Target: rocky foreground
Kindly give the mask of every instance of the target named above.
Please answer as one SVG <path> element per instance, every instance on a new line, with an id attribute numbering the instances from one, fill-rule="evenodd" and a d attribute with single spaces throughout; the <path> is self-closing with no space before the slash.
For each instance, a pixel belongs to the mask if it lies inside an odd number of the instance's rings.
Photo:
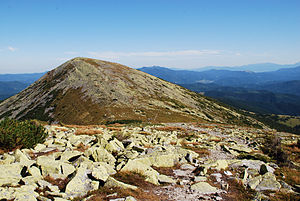
<path id="1" fill-rule="evenodd" d="M 299 175 L 299 161 L 292 161 L 293 169 L 282 169 L 272 159 L 262 153 L 260 148 L 266 135 L 272 135 L 277 134 L 281 139 L 282 144 L 287 147 L 297 143 L 299 136 L 283 133 L 277 133 L 272 130 L 263 130 L 226 125 L 206 124 L 174 124 L 169 124 L 141 126 L 130 126 L 116 125 L 112 127 L 102 126 L 60 126 L 56 125 L 46 126 L 49 136 L 43 144 L 39 144 L 33 149 L 18 149 L 13 152 L 2 154 L 0 162 L 0 200 L 38 200 L 42 201 L 51 200 L 59 201 L 68 200 L 112 200 L 116 201 L 155 200 L 280 200 L 282 196 L 291 200 L 299 200 L 299 178 L 293 179 L 297 183 L 292 183 L 289 179 L 288 170 L 294 171 L 294 176 Z M 290 154 L 293 159 L 297 159 L 299 152 Z"/>

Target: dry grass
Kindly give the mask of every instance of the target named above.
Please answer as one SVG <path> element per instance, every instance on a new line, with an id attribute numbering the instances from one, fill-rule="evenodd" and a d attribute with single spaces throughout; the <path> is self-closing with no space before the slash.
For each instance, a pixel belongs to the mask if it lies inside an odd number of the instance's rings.
<path id="1" fill-rule="evenodd" d="M 194 145 L 198 145 L 202 143 L 192 142 L 185 142 L 187 141 L 181 143 L 182 147 L 182 148 L 191 150 L 199 154 L 199 157 L 203 157 L 208 156 L 210 155 L 210 151 L 207 149 L 203 148 L 199 148 L 191 146 L 187 146 L 190 144 Z"/>
<path id="2" fill-rule="evenodd" d="M 282 167 L 280 171 L 282 172 L 284 176 L 285 176 L 284 181 L 291 185 L 300 184 L 300 172 L 299 170 L 287 167 Z"/>
<path id="3" fill-rule="evenodd" d="M 289 159 L 295 162 L 300 163 L 300 149 L 297 144 L 291 144 L 293 145 L 282 146 L 283 150 L 289 155 Z"/>
<path id="4" fill-rule="evenodd" d="M 196 138 L 199 136 L 195 133 L 191 132 L 181 132 L 183 133 L 179 133 L 177 136 L 177 138 L 182 138 L 189 139 Z"/>
<path id="5" fill-rule="evenodd" d="M 222 141 L 223 140 L 219 138 L 217 139 L 212 139 L 209 141 L 216 142 L 217 143 Z"/>
<path id="6" fill-rule="evenodd" d="M 45 179 L 44 180 L 52 184 L 52 185 L 59 186 L 57 187 L 61 190 L 59 191 L 64 191 L 69 181 L 69 179 L 68 178 L 64 179 L 54 179 L 53 177 L 47 176 L 43 178 Z"/>
<path id="7" fill-rule="evenodd" d="M 143 131 L 142 131 L 140 132 L 139 133 L 139 134 L 144 135 L 151 135 L 151 133 Z"/>
<path id="8" fill-rule="evenodd" d="M 45 155 L 50 155 L 54 153 L 60 151 L 57 149 L 52 150 L 47 152 L 38 152 L 36 153 L 30 152 L 29 155 L 31 159 L 31 160 L 35 160 L 37 157 Z"/>
<path id="9" fill-rule="evenodd" d="M 103 132 L 97 129 L 77 129 L 75 133 L 75 135 L 90 135 L 103 134 Z"/>
<path id="10" fill-rule="evenodd" d="M 248 201 L 253 200 L 255 193 L 255 191 L 244 187 L 243 184 L 234 178 L 235 179 L 227 179 L 226 177 L 226 180 L 229 185 L 228 192 L 222 196 L 223 200 L 228 201 L 234 201 L 232 200 L 241 201 Z"/>
<path id="11" fill-rule="evenodd" d="M 125 135 L 121 133 L 118 132 L 118 133 L 113 134 L 113 137 L 117 139 L 121 142 L 125 140 L 130 138 L 130 136 L 129 135 Z"/>
<path id="12" fill-rule="evenodd" d="M 173 170 L 180 169 L 180 164 L 176 163 L 173 167 L 160 167 L 152 166 L 153 170 L 154 169 L 161 174 L 162 174 L 169 176 L 175 176 L 175 174 Z"/>
<path id="13" fill-rule="evenodd" d="M 85 146 L 82 142 L 78 145 L 77 146 L 74 150 L 81 151 L 79 152 L 84 152 L 89 148 L 91 147 L 86 145 Z"/>
<path id="14" fill-rule="evenodd" d="M 59 131 L 64 132 L 70 130 L 66 128 L 61 128 L 59 127 L 54 129 L 57 131 Z"/>
<path id="15" fill-rule="evenodd" d="M 270 196 L 270 201 L 298 201 L 300 200 L 300 196 L 295 194 L 296 193 L 291 193 L 279 191 L 280 192 L 277 192 L 271 195 L 273 196 Z"/>
<path id="16" fill-rule="evenodd" d="M 118 127 L 109 127 L 107 128 L 111 131 L 122 131 L 122 128 Z"/>
<path id="17" fill-rule="evenodd" d="M 100 187 L 98 190 L 94 191 L 88 193 L 88 196 L 94 195 L 92 197 L 87 200 L 90 201 L 108 201 L 112 199 L 120 198 L 124 198 L 128 196 L 131 196 L 140 201 L 160 201 L 167 200 L 166 197 L 160 195 L 160 196 L 153 194 L 154 193 L 150 191 L 144 191 L 141 189 L 133 190 L 129 189 L 113 188 L 104 187 Z M 79 198 L 75 198 L 74 201 L 79 201 L 83 199 L 83 197 Z M 109 195 L 113 195 L 111 194 L 115 194 L 117 195 L 106 197 Z"/>
<path id="18" fill-rule="evenodd" d="M 152 128 L 159 131 L 188 131 L 184 128 L 180 127 L 175 127 L 169 126 L 167 127 L 162 127 Z"/>
<path id="19" fill-rule="evenodd" d="M 146 181 L 145 180 L 145 176 L 144 176 L 137 172 L 118 172 L 118 173 L 113 175 L 113 177 L 119 181 L 121 181 L 125 183 L 137 186 L 143 189 L 150 189 L 156 187 L 155 185 Z"/>
<path id="20" fill-rule="evenodd" d="M 68 125 L 64 125 L 64 127 L 69 128 L 85 129 L 91 129 L 104 128 L 102 129 L 108 128 L 104 125 L 99 124 L 101 125 L 81 125 L 67 124 Z"/>

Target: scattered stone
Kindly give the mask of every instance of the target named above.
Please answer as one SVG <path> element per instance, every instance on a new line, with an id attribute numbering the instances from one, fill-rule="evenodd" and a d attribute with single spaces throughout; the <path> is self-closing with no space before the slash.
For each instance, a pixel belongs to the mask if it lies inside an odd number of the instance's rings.
<path id="1" fill-rule="evenodd" d="M 267 190 L 272 191 L 277 191 L 279 190 L 281 186 L 279 182 L 276 181 L 276 176 L 269 172 L 264 174 L 262 180 L 259 184 L 255 189 L 258 191 L 263 191 Z"/>
<path id="2" fill-rule="evenodd" d="M 152 190 L 158 195 L 168 195 L 170 200 L 222 200 L 223 192 L 230 191 L 227 179 L 235 179 L 239 175 L 245 187 L 255 190 L 260 197 L 269 197 L 262 192 L 283 190 L 292 193 L 297 190 L 295 184 L 293 187 L 280 180 L 278 181 L 273 173 L 278 166 L 274 163 L 266 163 L 262 156 L 251 159 L 236 159 L 238 155 L 252 155 L 252 149 L 259 148 L 259 142 L 250 148 L 252 132 L 241 130 L 237 128 L 218 128 L 200 129 L 196 126 L 189 125 L 188 129 L 195 129 L 195 136 L 188 140 L 195 148 L 210 149 L 210 156 L 201 157 L 195 152 L 181 147 L 182 142 L 186 142 L 186 139 L 176 137 L 181 135 L 181 131 L 156 131 L 154 126 L 146 126 L 142 131 L 149 134 L 141 134 L 141 128 L 121 128 L 117 133 L 130 139 L 120 141 L 115 137 L 116 131 L 111 131 L 105 128 L 98 128 L 104 134 L 88 135 L 74 135 L 75 129 L 69 128 L 65 131 L 56 130 L 57 126 L 47 126 L 51 134 L 45 143 L 36 145 L 34 149 L 22 149 L 0 155 L 0 200 L 29 200 L 50 201 L 46 196 L 50 196 L 52 200 L 71 200 L 79 196 L 84 196 L 90 191 L 96 190 L 103 185 L 110 188 L 126 188 L 135 190 L 139 187 L 120 182 L 112 177 L 118 172 L 137 172 L 145 177 L 146 181 L 158 185 Z M 63 192 L 56 186 L 42 179 L 47 175 L 55 179 L 61 179 L 68 182 Z M 158 173 L 153 167 L 172 168 L 176 163 L 180 163 L 180 168 L 173 170 L 174 175 L 170 176 Z M 220 189 L 210 185 L 207 181 L 208 176 L 215 177 Z M 132 196 L 116 199 L 126 201 L 137 201 Z M 43 189 L 43 193 L 37 193 L 36 188 Z M 92 199 L 91 195 L 83 200 Z M 178 124 L 178 126 L 186 126 L 186 124 Z M 244 170 L 244 175 L 238 174 Z M 210 175 L 206 174 L 209 170 Z M 232 171 L 237 173 L 233 175 Z M 62 127 L 58 128 L 67 129 Z"/>
<path id="3" fill-rule="evenodd" d="M 232 176 L 233 174 L 229 171 L 224 171 L 224 174 L 228 176 Z"/>
<path id="4" fill-rule="evenodd" d="M 160 174 L 159 176 L 158 174 L 158 181 L 161 183 L 176 183 L 176 181 L 172 179 L 172 178 L 165 175 Z"/>
<path id="5" fill-rule="evenodd" d="M 125 201 L 137 201 L 134 197 L 130 196 L 126 197 Z"/>
<path id="6" fill-rule="evenodd" d="M 195 176 L 194 181 L 197 182 L 202 182 L 207 181 L 207 178 L 203 176 Z"/>
<path id="7" fill-rule="evenodd" d="M 193 190 L 203 194 L 213 194 L 218 192 L 218 189 L 217 188 L 210 185 L 209 183 L 205 182 L 199 182 L 197 183 L 196 183 L 191 186 L 191 190 Z"/>
<path id="8" fill-rule="evenodd" d="M 128 184 L 118 181 L 112 177 L 109 177 L 106 182 L 104 186 L 109 187 L 117 187 L 126 189 L 130 189 L 134 190 L 138 189 L 138 187 Z"/>

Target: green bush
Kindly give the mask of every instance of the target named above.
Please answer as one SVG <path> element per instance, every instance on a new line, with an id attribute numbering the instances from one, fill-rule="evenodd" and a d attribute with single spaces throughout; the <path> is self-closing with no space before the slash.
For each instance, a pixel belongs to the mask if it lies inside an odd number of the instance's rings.
<path id="1" fill-rule="evenodd" d="M 140 120 L 124 119 L 126 120 L 120 120 L 108 121 L 107 120 L 106 125 L 119 123 L 120 124 L 133 124 L 137 123 L 138 124 L 143 122 Z"/>
<path id="2" fill-rule="evenodd" d="M 45 132 L 45 128 L 42 126 L 37 124 L 36 122 L 28 120 L 22 121 L 15 120 L 7 118 L 6 118 L 0 122 L 0 148 L 3 149 L 11 150 L 15 148 L 32 148 L 38 143 L 43 143 L 46 138 L 48 134 Z"/>

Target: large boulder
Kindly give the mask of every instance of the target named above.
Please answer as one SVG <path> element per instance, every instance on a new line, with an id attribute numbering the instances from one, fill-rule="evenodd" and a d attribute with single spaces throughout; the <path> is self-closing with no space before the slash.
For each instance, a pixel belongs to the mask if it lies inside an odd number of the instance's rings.
<path id="1" fill-rule="evenodd" d="M 19 163 L 11 163 L 13 164 L 9 164 L 1 165 L 0 172 L 0 186 L 7 185 L 14 186 L 18 185 L 18 183 L 22 177 L 21 174 L 22 168 L 23 170 L 24 165 L 23 165 Z"/>
<path id="2" fill-rule="evenodd" d="M 55 159 L 53 155 L 49 155 L 51 156 L 42 156 L 38 157 L 36 162 L 38 166 L 40 166 L 42 171 L 42 175 L 44 176 L 48 176 L 48 175 L 54 178 L 65 178 L 69 175 L 73 173 L 75 171 L 75 167 L 73 165 L 56 160 Z"/>
<path id="3" fill-rule="evenodd" d="M 85 155 L 88 157 L 93 157 L 93 159 L 97 162 L 105 162 L 113 166 L 115 165 L 116 160 L 113 155 L 108 152 L 107 150 L 102 147 L 98 147 L 97 145 L 95 146 L 94 146 L 85 151 Z"/>
<path id="4" fill-rule="evenodd" d="M 134 159 L 134 160 L 129 159 L 129 160 L 125 166 L 119 171 L 124 172 L 137 172 L 145 176 L 147 178 L 144 180 L 154 184 L 159 185 L 158 178 L 159 173 L 151 167 L 150 166 L 151 164 L 150 159 L 146 158 L 142 158 L 138 159 Z"/>
<path id="5" fill-rule="evenodd" d="M 68 196 L 72 198 L 85 195 L 88 191 L 90 191 L 95 190 L 99 188 L 99 182 L 97 181 L 91 181 L 93 180 L 89 179 L 88 174 L 91 174 L 91 170 L 87 169 L 87 165 L 85 164 L 81 164 L 81 165 L 77 170 L 76 174 L 67 185 L 66 188 L 65 192 L 67 195 Z"/>
<path id="6" fill-rule="evenodd" d="M 265 174 L 264 174 L 262 178 L 262 180 L 256 188 L 257 191 L 262 191 L 266 190 L 273 191 L 278 191 L 281 187 L 280 183 L 277 181 L 276 180 L 276 176 L 269 172 Z"/>

